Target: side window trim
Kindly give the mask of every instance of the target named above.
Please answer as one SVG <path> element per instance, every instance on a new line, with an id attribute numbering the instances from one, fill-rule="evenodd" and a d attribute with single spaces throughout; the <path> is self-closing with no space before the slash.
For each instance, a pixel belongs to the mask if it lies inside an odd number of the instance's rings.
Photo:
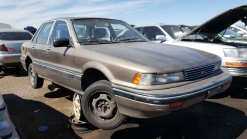
<path id="1" fill-rule="evenodd" d="M 40 31 L 43 27 L 45 23 L 44 22 L 36 32 L 32 40 L 31 41 L 32 43 L 36 43 L 38 35 L 39 35 Z"/>
<path id="2" fill-rule="evenodd" d="M 54 20 L 54 22 L 49 33 L 49 34 L 46 44 L 50 44 L 49 43 L 51 36 L 52 33 L 54 29 L 55 23 L 56 25 L 57 20 Z"/>
<path id="3" fill-rule="evenodd" d="M 72 39 L 71 35 L 70 26 L 68 24 L 67 20 L 59 19 L 56 20 L 53 20 L 54 22 L 49 34 L 48 41 L 47 39 L 47 44 L 49 44 L 51 37 L 52 33 L 53 33 L 56 22 L 61 21 L 67 22 L 66 23 L 68 30 L 70 38 L 71 39 Z M 52 45 L 52 44 L 51 43 L 51 45 Z"/>
<path id="4" fill-rule="evenodd" d="M 49 41 L 49 38 L 50 34 L 55 22 L 55 20 L 50 20 L 48 21 L 43 23 L 39 29 L 37 33 L 36 35 L 35 33 L 35 36 L 32 42 L 37 43 L 37 39 L 39 36 L 39 35 L 45 24 L 50 23 L 48 22 L 53 22 L 53 24 L 51 28 L 49 33 L 47 41 L 48 39 Z M 46 43 L 47 45 L 47 42 Z"/>

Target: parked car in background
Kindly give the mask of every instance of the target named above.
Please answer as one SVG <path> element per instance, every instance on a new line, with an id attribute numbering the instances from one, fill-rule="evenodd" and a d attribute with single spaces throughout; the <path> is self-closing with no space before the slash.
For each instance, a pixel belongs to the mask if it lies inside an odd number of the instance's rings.
<path id="1" fill-rule="evenodd" d="M 18 72 L 19 69 L 21 64 L 20 61 L 21 51 L 21 47 L 23 43 L 31 40 L 32 36 L 33 35 L 29 32 L 24 30 L 12 29 L 0 29 L 0 71 L 9 72 Z"/>
<path id="2" fill-rule="evenodd" d="M 241 43 L 238 41 L 225 42 L 221 40 L 218 34 L 229 27 L 231 25 L 241 19 L 245 22 L 245 18 L 247 14 L 247 5 L 242 5 L 244 6 L 237 7 L 227 11 L 213 18 L 199 26 L 195 27 L 191 30 L 187 30 L 190 28 L 179 25 L 166 25 L 162 24 L 146 26 L 139 27 L 135 28 L 143 34 L 150 40 L 157 43 L 162 43 L 178 45 L 196 49 L 204 51 L 218 55 L 222 58 L 222 62 L 221 66 L 227 68 L 233 76 L 247 76 L 247 48 L 246 43 Z"/>
<path id="3" fill-rule="evenodd" d="M 0 29 L 14 29 L 14 27 L 8 24 L 2 23 L 0 23 Z"/>
<path id="4" fill-rule="evenodd" d="M 223 42 L 228 43 L 243 44 L 247 45 L 247 37 L 242 36 L 229 29 L 225 29 L 227 30 L 224 30 L 220 33 L 218 35 L 219 38 L 217 38 Z"/>
<path id="5" fill-rule="evenodd" d="M 8 112 L 6 103 L 5 103 L 3 98 L 1 94 L 0 95 L 0 138 L 3 139 L 19 139 L 19 136 L 16 130 L 14 125 L 11 120 L 9 116 L 9 113 Z"/>
<path id="6" fill-rule="evenodd" d="M 36 34 L 34 33 L 38 30 L 37 29 L 31 26 L 28 26 L 23 29 L 26 30 L 32 33 L 32 34 Z"/>
<path id="7" fill-rule="evenodd" d="M 241 36 L 247 37 L 247 28 L 244 26 L 236 25 L 232 25 L 229 27 L 227 28 L 233 31 Z"/>
<path id="8" fill-rule="evenodd" d="M 227 70 L 220 68 L 221 58 L 215 55 L 205 52 L 184 47 L 151 43 L 140 33 L 123 21 L 103 18 L 74 18 L 61 18 L 47 21 L 43 23 L 31 41 L 23 44 L 21 60 L 24 69 L 28 71 L 31 87 L 38 88 L 42 87 L 44 79 L 48 79 L 54 83 L 67 88 L 75 92 L 73 102 L 75 116 L 79 119 L 85 116 L 88 121 L 93 125 L 99 128 L 106 129 L 111 129 L 117 127 L 124 121 L 126 116 L 141 118 L 150 118 L 164 115 L 181 108 L 201 102 L 205 99 L 222 92 L 228 88 L 231 82 L 232 77 Z"/>

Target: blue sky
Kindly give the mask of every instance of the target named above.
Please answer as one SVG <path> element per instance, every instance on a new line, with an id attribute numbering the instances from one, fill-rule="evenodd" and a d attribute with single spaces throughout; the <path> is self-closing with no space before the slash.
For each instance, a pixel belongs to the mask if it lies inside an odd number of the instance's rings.
<path id="1" fill-rule="evenodd" d="M 1 0 L 0 7 L 0 14 L 1 22 L 10 24 L 17 28 L 22 29 L 26 26 L 33 26 L 37 28 L 45 21 L 51 19 L 55 18 L 68 16 L 83 17 L 104 17 L 118 19 L 125 21 L 130 24 L 134 24 L 137 26 L 155 24 L 159 23 L 172 24 L 176 24 L 199 25 L 213 17 L 231 8 L 245 4 L 247 4 L 247 0 Z"/>

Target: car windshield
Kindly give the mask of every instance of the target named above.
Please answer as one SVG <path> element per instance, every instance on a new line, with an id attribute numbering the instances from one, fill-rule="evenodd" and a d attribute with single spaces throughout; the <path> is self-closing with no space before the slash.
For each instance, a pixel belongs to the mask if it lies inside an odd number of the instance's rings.
<path id="1" fill-rule="evenodd" d="M 32 36 L 30 33 L 26 32 L 0 32 L 0 40 L 31 40 Z"/>
<path id="2" fill-rule="evenodd" d="M 143 35 L 134 29 L 129 25 L 122 21 L 106 19 L 78 19 L 72 21 L 75 32 L 79 42 L 80 43 L 87 45 L 92 44 L 112 43 L 129 42 L 143 42 L 148 41 Z"/>
<path id="3" fill-rule="evenodd" d="M 190 31 L 191 30 L 187 27 L 180 27 L 179 29 L 179 26 L 173 26 L 163 25 L 165 26 L 161 26 L 173 39 L 177 39 L 178 38 L 182 35 L 183 35 Z"/>
<path id="4" fill-rule="evenodd" d="M 237 26 L 240 28 L 246 31 L 247 31 L 247 28 L 244 26 Z"/>
<path id="5" fill-rule="evenodd" d="M 227 30 L 223 30 L 222 33 L 221 31 L 219 35 L 222 36 L 223 34 L 223 37 L 228 38 L 235 38 L 240 37 L 240 35 L 229 29 L 225 29 Z"/>

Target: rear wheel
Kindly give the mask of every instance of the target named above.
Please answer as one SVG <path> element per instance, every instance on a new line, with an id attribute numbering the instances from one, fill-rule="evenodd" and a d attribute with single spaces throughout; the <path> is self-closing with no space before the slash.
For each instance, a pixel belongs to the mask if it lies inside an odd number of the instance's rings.
<path id="1" fill-rule="evenodd" d="M 36 72 L 32 63 L 31 62 L 28 68 L 28 73 L 29 79 L 31 86 L 35 89 L 41 88 L 43 86 L 44 80 L 45 79 L 40 78 Z"/>
<path id="2" fill-rule="evenodd" d="M 99 128 L 109 130 L 107 129 L 112 129 L 117 127 L 121 125 L 124 120 L 127 117 L 118 112 L 117 104 L 114 97 L 112 88 L 110 82 L 103 80 L 94 83 L 87 88 L 82 98 L 81 104 L 83 112 L 87 120 L 93 125 Z"/>

